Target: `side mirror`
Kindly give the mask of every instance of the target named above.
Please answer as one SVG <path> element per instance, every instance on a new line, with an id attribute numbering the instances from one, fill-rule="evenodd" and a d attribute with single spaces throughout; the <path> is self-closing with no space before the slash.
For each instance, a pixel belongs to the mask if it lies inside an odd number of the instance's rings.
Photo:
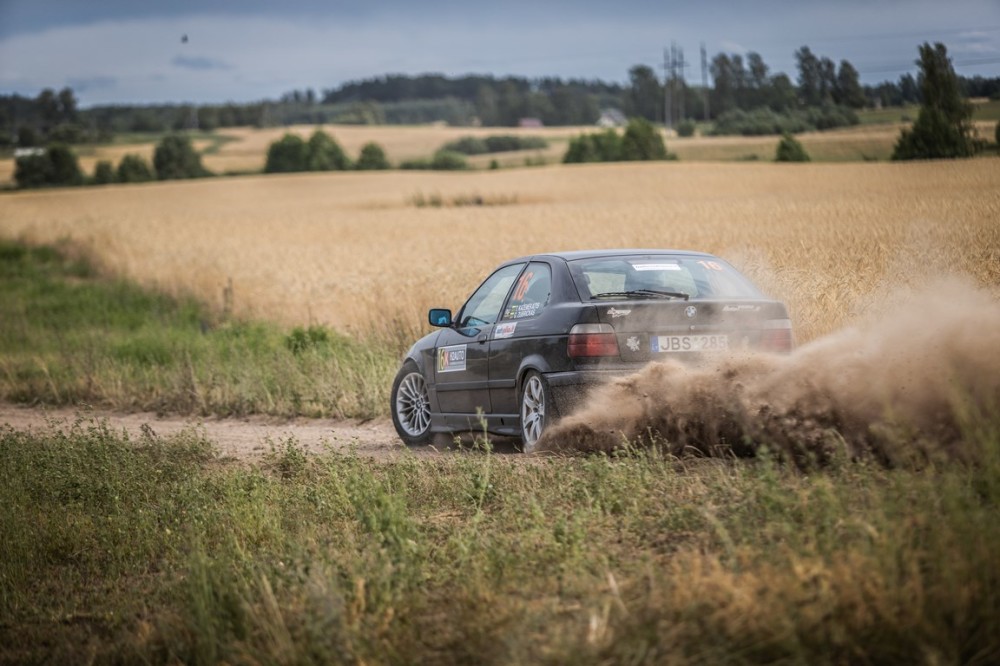
<path id="1" fill-rule="evenodd" d="M 428 318 L 430 325 L 437 327 L 448 327 L 452 325 L 452 314 L 450 309 L 434 308 L 429 311 Z"/>

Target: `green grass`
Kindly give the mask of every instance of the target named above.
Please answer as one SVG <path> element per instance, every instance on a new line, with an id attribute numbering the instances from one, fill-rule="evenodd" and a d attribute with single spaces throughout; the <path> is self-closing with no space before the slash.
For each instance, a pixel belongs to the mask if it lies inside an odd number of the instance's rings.
<path id="1" fill-rule="evenodd" d="M 678 461 L 650 452 L 527 461 L 478 449 L 434 459 L 404 455 L 387 463 L 337 453 L 307 454 L 293 441 L 277 442 L 260 464 L 226 464 L 196 430 L 165 440 L 148 431 L 133 441 L 99 421 L 84 419 L 31 433 L 0 430 L 0 663 L 575 663 L 995 663 L 1000 656 L 1000 528 L 1000 421 L 972 424 L 969 434 L 987 454 L 978 464 L 898 471 L 843 461 L 807 476 L 768 461 Z"/>
<path id="2" fill-rule="evenodd" d="M 389 385 L 402 351 L 399 346 L 371 336 L 360 340 L 318 326 L 286 332 L 270 324 L 229 319 L 188 298 L 174 298 L 104 276 L 71 248 L 34 247 L 3 241 L 0 250 L 0 400 L 58 405 L 89 404 L 113 409 L 224 415 L 265 414 L 372 418 L 387 411 Z M 409 339 L 385 333 L 386 338 Z"/>

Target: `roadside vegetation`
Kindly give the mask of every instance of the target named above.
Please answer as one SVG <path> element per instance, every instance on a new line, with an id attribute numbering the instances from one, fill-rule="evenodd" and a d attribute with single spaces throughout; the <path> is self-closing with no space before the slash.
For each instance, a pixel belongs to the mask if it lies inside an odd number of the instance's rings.
<path id="1" fill-rule="evenodd" d="M 375 338 L 356 340 L 318 325 L 283 330 L 276 325 L 238 320 L 210 310 L 191 298 L 174 299 L 101 274 L 87 258 L 71 247 L 32 247 L 0 240 L 0 349 L 0 399 L 29 404 L 72 405 L 84 404 L 128 411 L 144 410 L 170 413 L 231 415 L 264 414 L 370 418 L 385 413 L 388 389 L 403 343 Z"/>
<path id="2" fill-rule="evenodd" d="M 133 440 L 84 415 L 77 422 L 26 433 L 0 427 L 0 612 L 0 662 L 285 663 L 874 663 L 994 663 L 1000 656 L 1000 525 L 1000 424 L 995 415 L 968 422 L 967 443 L 985 453 L 980 462 L 891 470 L 843 459 L 804 474 L 764 457 L 751 461 L 676 459 L 650 450 L 527 461 L 481 449 L 433 459 L 407 454 L 380 463 L 350 454 L 308 454 L 293 440 L 277 441 L 258 463 L 221 461 L 198 430 L 163 439 L 150 428 Z"/>

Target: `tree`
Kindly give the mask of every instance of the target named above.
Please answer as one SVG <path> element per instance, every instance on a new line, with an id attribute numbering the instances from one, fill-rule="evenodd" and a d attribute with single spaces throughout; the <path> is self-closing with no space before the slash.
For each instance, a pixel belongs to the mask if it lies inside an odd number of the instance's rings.
<path id="1" fill-rule="evenodd" d="M 328 134 L 320 130 L 316 130 L 309 139 L 306 148 L 307 155 L 305 165 L 307 170 L 314 171 L 345 170 L 350 168 L 350 160 L 339 144 Z"/>
<path id="2" fill-rule="evenodd" d="M 661 132 L 649 122 L 642 118 L 633 118 L 629 122 L 621 141 L 621 159 L 627 161 L 663 160 L 667 158 L 667 153 Z"/>
<path id="3" fill-rule="evenodd" d="M 790 134 L 784 133 L 777 146 L 776 151 L 775 161 L 780 162 L 809 162 L 810 158 L 801 143 Z"/>
<path id="4" fill-rule="evenodd" d="M 804 106 L 815 106 L 820 104 L 822 100 L 822 77 L 820 61 L 806 45 L 795 52 L 795 56 L 799 72 L 798 81 L 798 88 L 799 98 Z"/>
<path id="5" fill-rule="evenodd" d="M 920 58 L 917 62 L 920 69 L 918 80 L 922 100 L 919 115 L 911 129 L 902 131 L 891 158 L 896 160 L 970 157 L 976 152 L 971 121 L 972 106 L 961 94 L 958 80 L 944 45 L 925 43 L 919 47 Z"/>
<path id="6" fill-rule="evenodd" d="M 841 60 L 836 79 L 836 86 L 834 92 L 834 99 L 835 103 L 857 109 L 863 108 L 868 103 L 859 79 L 859 73 L 849 61 Z"/>
<path id="7" fill-rule="evenodd" d="M 641 117 L 651 121 L 657 121 L 663 117 L 663 91 L 653 70 L 645 65 L 636 65 L 629 70 L 630 85 L 626 100 L 626 113 L 632 116 Z"/>
<path id="8" fill-rule="evenodd" d="M 382 147 L 378 144 L 374 142 L 368 142 L 362 148 L 356 164 L 357 170 L 382 170 L 390 168 L 390 164 Z"/>
<path id="9" fill-rule="evenodd" d="M 710 68 L 714 84 L 713 93 L 711 101 L 711 109 L 715 116 L 719 115 L 737 107 L 736 93 L 738 84 L 737 77 L 731 57 L 724 53 L 719 53 L 713 58 Z"/>
<path id="10" fill-rule="evenodd" d="M 307 170 L 308 148 L 306 143 L 301 137 L 287 132 L 281 139 L 270 144 L 267 155 L 264 171 L 268 173 L 283 173 L 303 171 Z"/>
<path id="11" fill-rule="evenodd" d="M 120 162 L 116 173 L 118 182 L 125 183 L 131 183 L 148 182 L 155 179 L 155 175 L 148 161 L 144 158 L 138 155 L 132 154 L 126 154 Z"/>
<path id="12" fill-rule="evenodd" d="M 193 147 L 189 138 L 182 135 L 175 134 L 164 137 L 157 146 L 154 153 L 153 163 L 157 177 L 161 180 L 195 178 L 207 176 L 209 172 L 202 166 L 200 157 Z"/>

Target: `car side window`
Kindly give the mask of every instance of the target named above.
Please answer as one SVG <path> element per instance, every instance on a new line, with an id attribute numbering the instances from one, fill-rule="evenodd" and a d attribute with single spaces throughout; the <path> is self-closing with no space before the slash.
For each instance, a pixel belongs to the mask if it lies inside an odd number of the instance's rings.
<path id="1" fill-rule="evenodd" d="M 506 266 L 498 270 L 485 280 L 469 299 L 464 307 L 460 316 L 459 327 L 470 327 L 490 325 L 496 322 L 500 314 L 501 309 L 514 281 L 524 267 L 524 263 Z"/>
<path id="2" fill-rule="evenodd" d="M 548 264 L 537 262 L 531 262 L 518 280 L 503 315 L 503 320 L 510 320 L 526 318 L 535 316 L 548 304 L 551 294 L 551 270 Z"/>

